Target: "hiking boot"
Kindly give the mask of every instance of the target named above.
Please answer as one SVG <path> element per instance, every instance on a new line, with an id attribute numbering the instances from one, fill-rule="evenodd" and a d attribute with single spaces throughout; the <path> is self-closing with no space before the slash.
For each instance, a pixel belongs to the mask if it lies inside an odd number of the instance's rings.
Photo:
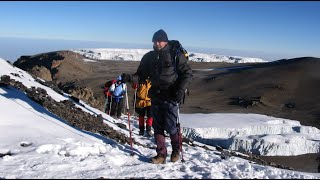
<path id="1" fill-rule="evenodd" d="M 173 151 L 171 155 L 171 161 L 174 162 L 178 161 L 180 158 L 179 152 L 177 151 Z"/>
<path id="2" fill-rule="evenodd" d="M 153 133 L 151 131 L 151 126 L 146 126 L 147 136 L 152 137 L 153 135 Z"/>
<path id="3" fill-rule="evenodd" d="M 143 136 L 144 134 L 144 130 L 140 130 L 139 132 L 140 133 L 138 134 Z"/>
<path id="4" fill-rule="evenodd" d="M 156 156 L 151 158 L 151 163 L 156 164 L 165 164 L 166 163 L 165 159 L 166 161 L 166 157 L 164 155 L 160 154 L 159 154 Z"/>
<path id="5" fill-rule="evenodd" d="M 147 135 L 148 137 L 152 137 L 153 135 L 154 134 L 150 131 L 147 131 Z"/>
<path id="6" fill-rule="evenodd" d="M 139 135 L 142 135 L 143 137 L 144 133 L 144 126 L 139 127 L 140 131 L 139 130 Z"/>

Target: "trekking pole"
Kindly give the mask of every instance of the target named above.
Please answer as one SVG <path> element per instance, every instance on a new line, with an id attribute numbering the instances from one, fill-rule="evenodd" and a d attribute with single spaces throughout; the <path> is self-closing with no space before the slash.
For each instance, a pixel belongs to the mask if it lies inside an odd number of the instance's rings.
<path id="1" fill-rule="evenodd" d="M 133 111 L 133 116 L 135 116 L 135 112 L 136 102 L 137 93 L 137 89 L 135 89 L 134 98 Z"/>
<path id="2" fill-rule="evenodd" d="M 135 155 L 133 154 L 132 139 L 132 135 L 131 131 L 130 118 L 129 105 L 128 101 L 127 88 L 126 91 L 126 102 L 128 117 L 128 123 L 129 129 L 130 139 L 131 153 L 130 152 L 131 156 Z"/>
<path id="3" fill-rule="evenodd" d="M 107 112 L 108 101 L 108 97 L 106 97 L 106 100 L 104 106 L 104 112 L 107 113 L 106 110 Z"/>
<path id="4" fill-rule="evenodd" d="M 106 100 L 104 106 L 104 112 L 107 113 L 106 110 L 107 112 L 107 107 L 109 102 L 108 97 L 108 92 L 110 91 L 108 91 L 106 96 Z"/>
<path id="5" fill-rule="evenodd" d="M 111 109 L 113 100 L 113 96 L 111 94 L 111 101 L 110 102 L 108 115 L 110 116 L 111 112 Z"/>
<path id="6" fill-rule="evenodd" d="M 180 110 L 179 103 L 177 103 L 178 109 L 178 121 L 177 125 L 178 125 L 179 136 L 180 148 L 182 160 L 181 161 L 183 164 L 185 161 L 183 155 L 182 140 L 182 136 L 180 122 L 180 115 L 179 108 Z"/>

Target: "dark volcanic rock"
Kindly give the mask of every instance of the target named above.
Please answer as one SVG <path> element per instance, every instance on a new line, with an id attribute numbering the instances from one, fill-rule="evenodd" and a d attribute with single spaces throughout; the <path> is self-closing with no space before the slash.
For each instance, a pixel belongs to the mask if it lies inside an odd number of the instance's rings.
<path id="1" fill-rule="evenodd" d="M 292 109 L 290 108 L 295 108 L 295 103 L 290 102 L 285 104 L 286 107 Z"/>
<path id="2" fill-rule="evenodd" d="M 71 99 L 73 99 L 73 100 L 81 105 L 80 100 L 81 100 L 87 103 L 91 106 L 97 108 L 99 108 L 99 106 L 101 103 L 94 97 L 93 92 L 91 89 L 92 88 L 84 87 L 77 87 L 75 83 L 76 82 L 68 82 L 66 83 L 59 83 L 58 86 L 61 89 L 66 93 L 70 94 L 71 95 Z"/>
<path id="3" fill-rule="evenodd" d="M 6 153 L 2 153 L 4 154 L 0 153 L 0 158 L 1 158 L 7 155 L 10 156 L 13 154 L 9 151 Z"/>
<path id="4" fill-rule="evenodd" d="M 251 107 L 259 103 L 263 103 L 261 101 L 261 97 L 253 97 L 249 99 L 246 99 L 242 97 L 234 97 L 230 98 L 232 101 L 228 103 L 231 105 L 236 105 L 247 108 L 250 107 Z"/>
<path id="5" fill-rule="evenodd" d="M 10 80 L 10 76 L 6 75 L 2 75 L 4 76 L 1 76 L 0 83 L 0 87 L 5 87 L 9 86 Z"/>

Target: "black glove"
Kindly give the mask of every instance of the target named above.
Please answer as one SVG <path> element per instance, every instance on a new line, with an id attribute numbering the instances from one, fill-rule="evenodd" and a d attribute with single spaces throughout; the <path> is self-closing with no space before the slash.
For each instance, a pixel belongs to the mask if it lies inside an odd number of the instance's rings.
<path id="1" fill-rule="evenodd" d="M 185 93 L 186 92 L 182 89 L 179 89 L 176 93 L 174 99 L 174 101 L 178 102 L 176 103 L 181 103 L 184 97 Z"/>

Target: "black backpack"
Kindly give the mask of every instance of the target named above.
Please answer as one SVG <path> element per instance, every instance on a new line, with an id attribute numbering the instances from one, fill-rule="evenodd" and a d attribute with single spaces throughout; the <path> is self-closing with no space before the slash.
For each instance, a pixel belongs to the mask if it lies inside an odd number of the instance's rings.
<path id="1" fill-rule="evenodd" d="M 181 54 L 182 54 L 187 58 L 185 59 L 189 60 L 189 56 L 188 53 L 182 46 L 178 40 L 172 40 L 168 41 L 168 42 L 171 47 L 170 51 L 173 62 L 173 64 L 175 68 L 176 71 L 177 63 L 177 57 Z"/>
<path id="2" fill-rule="evenodd" d="M 171 47 L 170 52 L 172 59 L 172 63 L 174 67 L 176 74 L 177 72 L 177 64 L 178 66 L 177 58 L 178 58 L 180 54 L 182 54 L 186 57 L 187 61 L 189 60 L 189 56 L 187 51 L 182 47 L 181 43 L 177 40 L 172 40 L 168 41 L 168 42 Z M 189 97 L 189 89 L 187 88 L 184 94 L 184 97 L 182 102 L 184 105 L 186 93 Z"/>

